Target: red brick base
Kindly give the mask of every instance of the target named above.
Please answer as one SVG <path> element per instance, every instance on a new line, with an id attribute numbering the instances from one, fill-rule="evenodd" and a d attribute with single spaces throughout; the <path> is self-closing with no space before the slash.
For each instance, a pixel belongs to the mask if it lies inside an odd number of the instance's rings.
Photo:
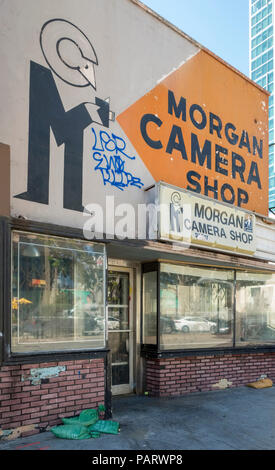
<path id="1" fill-rule="evenodd" d="M 233 387 L 245 385 L 250 382 L 259 379 L 261 375 L 265 375 L 273 381 L 275 380 L 275 353 L 253 353 L 242 354 L 231 354 L 204 356 L 197 356 L 177 358 L 155 359 L 146 360 L 146 391 L 153 396 L 180 396 L 191 392 L 208 391 L 222 388 L 225 383 L 225 387 Z"/>
<path id="2" fill-rule="evenodd" d="M 104 404 L 105 381 L 104 376 L 104 359 L 87 359 L 41 364 L 0 366 L 0 439 L 4 435 L 3 431 L 23 427 L 19 435 L 24 436 L 34 434 L 62 423 L 61 418 L 77 415 L 81 410 L 96 407 L 100 404 Z M 62 366 L 66 369 L 58 372 L 57 376 L 47 378 L 47 368 L 57 367 Z M 37 382 L 32 379 L 31 370 L 43 368 L 43 378 Z"/>

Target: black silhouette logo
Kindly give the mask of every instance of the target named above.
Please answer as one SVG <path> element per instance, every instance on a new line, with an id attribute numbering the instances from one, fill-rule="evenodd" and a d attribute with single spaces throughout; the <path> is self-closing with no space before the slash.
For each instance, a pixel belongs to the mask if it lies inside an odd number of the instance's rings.
<path id="1" fill-rule="evenodd" d="M 76 26 L 70 22 L 63 19 L 51 19 L 43 25 L 40 35 L 40 46 L 48 68 L 32 61 L 30 63 L 29 127 L 28 158 L 28 174 L 27 191 L 15 196 L 22 199 L 44 204 L 49 204 L 50 129 L 52 129 L 57 146 L 64 144 L 64 173 L 63 204 L 64 208 L 83 212 L 82 198 L 83 146 L 83 131 L 92 123 L 96 123 L 108 129 L 110 120 L 114 120 L 115 116 L 109 107 L 109 99 L 94 98 L 94 101 L 82 103 L 66 112 L 54 80 L 53 74 L 70 86 L 79 87 L 90 87 L 96 92 L 96 79 L 95 68 L 98 64 L 98 59 L 94 48 L 87 36 Z"/>

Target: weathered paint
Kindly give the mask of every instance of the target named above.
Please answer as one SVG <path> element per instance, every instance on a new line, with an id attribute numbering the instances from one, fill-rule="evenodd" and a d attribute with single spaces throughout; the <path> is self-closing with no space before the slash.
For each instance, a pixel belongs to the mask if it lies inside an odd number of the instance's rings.
<path id="1" fill-rule="evenodd" d="M 188 60 L 183 65 L 163 79 L 160 83 L 116 118 L 156 181 L 162 181 L 261 214 L 268 215 L 268 96 L 239 75 L 204 51 L 200 51 Z"/>
<path id="2" fill-rule="evenodd" d="M 15 429 L 18 433 L 22 431 L 22 437 L 36 434 L 49 429 L 53 426 L 62 424 L 62 417 L 75 416 L 85 409 L 96 408 L 104 404 L 106 408 L 106 412 L 110 412 L 111 403 L 107 403 L 105 396 L 105 380 L 104 357 L 92 358 L 86 358 L 77 359 L 51 363 L 41 363 L 6 365 L 0 367 L 0 435 L 4 437 L 11 434 L 11 430 Z M 33 381 L 33 375 L 39 368 L 45 378 L 41 379 L 41 383 Z M 59 373 L 59 377 L 55 378 L 54 373 Z M 32 424 L 32 428 L 24 428 Z M 62 395 L 65 389 L 66 395 Z M 34 394 L 38 399 L 34 400 Z M 22 373 L 24 377 L 22 382 Z"/>
<path id="3" fill-rule="evenodd" d="M 0 216 L 10 216 L 10 147 L 6 145 L 0 143 L 0 160 L 1 164 L 0 179 Z"/>
<path id="4" fill-rule="evenodd" d="M 26 433 L 34 431 L 37 427 L 36 423 L 31 425 L 21 426 L 13 429 L 3 430 L 0 429 L 0 440 L 7 440 L 7 441 L 19 438 L 23 433 Z"/>
<path id="5" fill-rule="evenodd" d="M 84 220 L 82 207 L 95 201 L 105 210 L 106 196 L 115 195 L 115 207 L 123 203 L 131 203 L 134 207 L 145 202 L 144 190 L 159 179 L 186 187 L 186 165 L 176 148 L 168 158 L 163 154 L 159 157 L 152 149 L 137 147 L 136 143 L 140 138 L 140 116 L 134 114 L 132 136 L 121 118 L 126 109 L 146 96 L 147 105 L 151 98 L 156 105 L 155 115 L 158 111 L 156 96 L 162 102 L 162 91 L 155 96 L 150 90 L 167 90 L 166 85 L 174 82 L 176 77 L 183 74 L 181 86 L 177 83 L 174 90 L 176 101 L 182 96 L 188 99 L 188 103 L 199 103 L 207 111 L 221 116 L 224 122 L 232 122 L 240 131 L 245 128 L 249 133 L 260 132 L 260 121 L 264 133 L 266 113 L 261 107 L 254 112 L 258 102 L 267 100 L 267 94 L 257 86 L 184 34 L 137 2 L 126 0 L 89 0 L 48 2 L 46 9 L 41 9 L 36 0 L 25 0 L 23 8 L 19 0 L 3 0 L 1 4 L 0 33 L 2 47 L 0 53 L 2 72 L 1 102 L 6 114 L 1 127 L 1 140 L 11 147 L 11 215 L 48 223 L 82 228 Z M 266 212 L 264 199 L 266 166 L 253 155 L 250 160 L 257 162 L 263 190 L 261 192 L 253 180 L 250 185 L 236 180 L 233 185 L 245 190 L 247 185 L 251 189 L 249 209 Z M 89 68 L 80 75 L 74 62 L 73 38 L 81 51 L 88 51 Z M 209 185 L 213 185 L 214 169 L 205 169 Z M 59 52 L 67 54 L 67 62 L 59 63 L 56 52 L 60 45 Z M 226 175 L 219 173 L 217 180 L 220 188 L 226 182 Z M 194 166 L 202 172 L 202 166 L 188 162 L 189 171 Z M 225 146 L 224 139 L 216 139 L 220 146 Z M 223 160 L 219 160 L 219 166 L 226 170 Z M 206 138 L 208 133 L 200 133 L 200 138 Z M 247 122 L 243 123 L 243 114 L 247 115 Z M 227 200 L 231 193 L 224 191 Z M 124 122 L 129 115 L 126 110 Z"/>
<path id="6" fill-rule="evenodd" d="M 232 384 L 232 382 L 227 380 L 228 379 L 221 379 L 219 382 L 212 385 L 213 388 L 222 389 L 220 390 L 225 389 L 231 386 Z"/>
<path id="7" fill-rule="evenodd" d="M 24 381 L 30 380 L 33 385 L 35 385 L 40 384 L 43 379 L 45 379 L 53 377 L 58 377 L 60 373 L 66 370 L 66 366 L 56 366 L 54 367 L 38 368 L 30 369 L 30 376 L 26 376 L 22 375 L 21 380 Z"/>
<path id="8" fill-rule="evenodd" d="M 256 227 L 256 235 L 257 249 L 254 257 L 267 260 L 274 263 L 275 261 L 275 220 L 271 219 L 261 219 L 257 216 Z"/>

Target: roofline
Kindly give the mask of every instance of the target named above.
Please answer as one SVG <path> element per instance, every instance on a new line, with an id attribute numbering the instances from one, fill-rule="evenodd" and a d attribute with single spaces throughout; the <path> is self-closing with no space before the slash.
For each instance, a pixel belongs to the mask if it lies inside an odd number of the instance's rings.
<path id="1" fill-rule="evenodd" d="M 141 8 L 152 16 L 156 19 L 161 22 L 196 46 L 214 58 L 227 67 L 261 91 L 268 96 L 270 96 L 270 92 L 269 92 L 264 88 L 259 85 L 250 78 L 241 72 L 236 68 L 218 56 L 213 52 L 185 33 L 183 31 L 153 10 L 149 7 L 139 0 L 129 0 L 137 6 Z"/>

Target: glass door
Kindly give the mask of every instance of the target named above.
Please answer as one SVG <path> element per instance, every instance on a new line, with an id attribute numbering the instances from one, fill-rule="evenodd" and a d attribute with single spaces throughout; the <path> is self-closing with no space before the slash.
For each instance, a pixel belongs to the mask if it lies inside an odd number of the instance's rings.
<path id="1" fill-rule="evenodd" d="M 131 296 L 132 288 L 132 270 L 124 268 L 117 269 L 115 270 L 109 270 L 108 275 L 108 343 L 111 350 L 112 364 L 112 393 L 116 394 L 131 393 L 133 386 L 133 342 L 132 319 L 132 300 Z"/>

